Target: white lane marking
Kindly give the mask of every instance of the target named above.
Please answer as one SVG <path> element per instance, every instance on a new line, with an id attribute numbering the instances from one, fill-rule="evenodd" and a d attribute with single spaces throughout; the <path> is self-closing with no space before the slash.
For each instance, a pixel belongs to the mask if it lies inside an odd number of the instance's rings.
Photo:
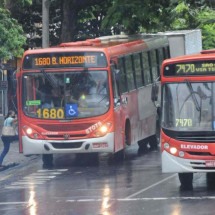
<path id="1" fill-rule="evenodd" d="M 61 172 L 46 172 L 46 175 L 60 175 L 63 173 Z M 33 173 L 28 176 L 39 176 L 44 175 L 45 172 L 36 172 L 38 173 Z"/>
<path id="2" fill-rule="evenodd" d="M 36 172 L 57 172 L 55 171 L 63 172 L 68 171 L 68 169 L 56 169 L 52 170 L 39 170 Z"/>
<path id="3" fill-rule="evenodd" d="M 68 170 L 69 169 L 58 169 L 56 170 L 39 170 L 35 173 L 33 173 L 16 182 L 14 182 L 10 185 L 5 187 L 5 189 L 25 189 L 31 187 L 32 185 L 36 187 L 37 185 L 41 185 L 47 182 L 52 179 L 53 179 L 57 176 Z"/>
<path id="4" fill-rule="evenodd" d="M 150 186 L 143 189 L 133 194 L 126 197 L 125 198 L 125 199 L 129 199 L 138 195 L 141 193 L 142 193 L 156 186 L 161 184 L 166 181 L 176 176 L 178 174 L 174 174 L 170 176 L 166 178 L 165 178 L 162 180 L 151 185 Z"/>
<path id="5" fill-rule="evenodd" d="M 1 177 L 0 181 L 2 181 L 6 180 L 12 176 L 14 175 L 12 174 L 9 175 L 4 177 Z"/>
<path id="6" fill-rule="evenodd" d="M 32 182 L 28 181 L 30 182 L 22 181 L 24 182 L 20 181 L 19 182 L 15 182 L 11 184 L 12 186 L 19 185 L 27 185 L 25 184 L 34 185 L 40 185 L 44 183 L 44 181 L 42 182 Z"/>
<path id="7" fill-rule="evenodd" d="M 29 202 L 0 202 L 0 205 L 12 205 L 25 204 L 29 204 Z"/>
<path id="8" fill-rule="evenodd" d="M 57 177 L 55 176 L 47 176 L 43 175 L 45 176 L 27 176 L 23 178 L 26 179 L 42 179 L 47 180 Z"/>
<path id="9" fill-rule="evenodd" d="M 119 199 L 121 198 L 115 199 L 109 199 L 108 202 L 115 201 L 121 202 L 138 201 L 157 201 L 174 200 L 215 200 L 215 196 L 199 196 L 195 197 L 191 196 L 189 197 L 166 197 L 148 198 L 133 198 L 127 199 L 129 198 L 125 198 Z M 75 202 L 102 202 L 105 200 L 103 199 L 69 199 L 65 201 L 70 203 Z M 58 200 L 57 202 L 62 202 L 62 200 Z"/>
<path id="10" fill-rule="evenodd" d="M 23 186 L 14 186 L 10 185 L 12 186 L 6 186 L 5 189 L 25 189 L 29 188 L 29 185 Z"/>

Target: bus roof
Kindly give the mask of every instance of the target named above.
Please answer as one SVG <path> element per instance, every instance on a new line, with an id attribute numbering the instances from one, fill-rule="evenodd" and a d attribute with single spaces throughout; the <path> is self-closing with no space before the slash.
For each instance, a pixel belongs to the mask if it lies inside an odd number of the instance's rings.
<path id="1" fill-rule="evenodd" d="M 98 51 L 106 52 L 108 53 L 112 56 L 116 55 L 116 56 L 131 52 L 139 51 L 144 49 L 149 50 L 147 49 L 152 49 L 163 44 L 164 47 L 168 44 L 168 40 L 167 36 L 162 35 L 148 34 L 140 34 L 138 35 L 122 35 L 106 36 L 100 37 L 93 39 L 88 39 L 84 41 L 70 42 L 62 43 L 57 46 L 53 47 L 37 49 L 29 50 L 25 51 L 24 55 L 30 54 L 43 53 L 57 52 L 86 51 L 91 51 L 89 52 Z"/>
<path id="2" fill-rule="evenodd" d="M 182 62 L 191 61 L 191 60 L 193 61 L 202 59 L 204 60 L 208 59 L 209 60 L 215 60 L 215 49 L 210 49 L 208 50 L 204 50 L 199 53 L 188 55 L 184 55 L 172 58 L 167 59 L 162 63 L 166 64 L 169 64 L 177 62 Z"/>

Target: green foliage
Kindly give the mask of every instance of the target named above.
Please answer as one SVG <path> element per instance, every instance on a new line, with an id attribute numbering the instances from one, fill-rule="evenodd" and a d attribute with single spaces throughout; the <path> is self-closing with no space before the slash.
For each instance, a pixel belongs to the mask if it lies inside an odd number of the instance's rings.
<path id="1" fill-rule="evenodd" d="M 24 35 L 24 33 L 21 26 L 20 26 L 16 20 L 10 17 L 10 13 L 7 10 L 0 8 L 0 59 L 9 59 L 12 57 L 21 57 L 23 53 L 23 46 L 25 43 L 26 39 Z"/>
<path id="2" fill-rule="evenodd" d="M 103 28 L 102 30 L 101 26 L 104 18 L 107 14 L 107 10 L 110 5 L 108 2 L 106 2 L 104 3 L 95 5 L 87 7 L 87 8 L 80 10 L 78 14 L 78 18 L 77 33 L 75 37 L 74 36 L 75 40 L 84 40 L 89 38 L 93 38 L 106 35 L 110 35 L 111 33 L 111 29 L 109 28 Z"/>
<path id="3" fill-rule="evenodd" d="M 177 30 L 194 29 L 198 28 L 202 30 L 203 49 L 207 49 L 214 48 L 215 46 L 215 15 L 215 11 L 207 6 L 205 5 L 197 7 L 195 5 L 195 7 L 191 4 L 185 3 L 185 1 L 180 1 L 178 5 L 173 9 L 170 15 L 172 20 L 170 27 L 171 30 Z"/>
<path id="4" fill-rule="evenodd" d="M 16 1 L 12 0 L 0 0 L 0 7 L 3 8 L 10 9 L 11 7 L 18 6 L 23 7 L 29 5 L 33 4 L 32 3 L 32 0 L 14 0 Z"/>
<path id="5" fill-rule="evenodd" d="M 178 0 L 157 0 L 153 1 L 149 0 L 94 0 L 61 0 L 50 0 L 50 23 L 49 27 L 50 31 L 50 44 L 53 45 L 59 44 L 62 34 L 66 32 L 75 40 L 82 40 L 88 38 L 92 38 L 104 35 L 118 34 L 122 31 L 129 34 L 141 32 L 154 32 L 170 30 L 180 30 L 200 28 L 202 30 L 203 40 L 203 48 L 214 48 L 215 44 L 214 38 L 215 26 L 215 13 L 213 9 L 215 6 L 215 2 L 206 0 Z M 13 17 L 19 22 L 15 24 L 17 30 L 18 23 L 23 26 L 23 29 L 26 35 L 28 35 L 27 42 L 28 46 L 41 46 L 42 38 L 42 0 L 0 0 L 0 7 L 8 9 Z M 63 14 L 67 13 L 72 15 L 75 9 L 75 16 L 70 16 L 70 20 L 66 22 L 69 25 L 62 29 L 63 21 Z M 65 2 L 72 6 L 66 11 L 62 11 L 62 7 Z M 0 20 L 1 26 L 5 23 Z M 10 20 L 11 18 L 7 16 L 6 20 Z M 9 34 L 13 34 L 18 33 L 15 31 Z M 23 32 L 18 34 L 23 36 Z M 6 28 L 5 30 L 12 31 Z"/>
<path id="6" fill-rule="evenodd" d="M 206 49 L 214 48 L 215 46 L 215 11 L 207 7 L 203 7 L 205 8 L 201 8 L 201 9 L 197 15 L 196 18 L 199 24 L 198 26 L 201 30 L 202 28 L 202 32 L 203 38 L 202 36 L 203 44 L 203 48 Z"/>
<path id="7" fill-rule="evenodd" d="M 164 27 L 168 21 L 168 17 L 166 13 L 168 7 L 169 9 L 170 1 L 168 0 L 164 1 L 164 0 L 159 1 L 143 0 L 132 0 L 134 1 L 126 0 L 113 0 L 112 6 L 108 9 L 108 13 L 103 22 L 103 27 L 112 26 L 119 26 L 120 30 L 130 34 L 140 32 L 138 31 L 155 32 L 164 29 Z M 162 18 L 165 16 L 166 20 Z"/>

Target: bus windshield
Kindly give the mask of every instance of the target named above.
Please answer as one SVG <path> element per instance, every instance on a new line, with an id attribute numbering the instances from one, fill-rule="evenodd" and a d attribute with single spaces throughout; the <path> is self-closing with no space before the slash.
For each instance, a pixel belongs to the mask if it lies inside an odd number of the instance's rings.
<path id="1" fill-rule="evenodd" d="M 81 71 L 59 72 L 47 72 L 41 69 L 41 72 L 33 72 L 25 73 L 23 77 L 23 101 L 24 113 L 28 116 L 35 118 L 52 119 L 62 119 L 81 118 L 98 116 L 107 112 L 109 108 L 109 97 L 108 78 L 107 71 L 93 71 L 85 70 Z"/>
<path id="2" fill-rule="evenodd" d="M 163 101 L 162 120 L 162 127 L 166 129 L 177 131 L 215 131 L 215 106 L 214 99 L 213 95 L 215 95 L 215 83 L 213 82 L 196 83 L 192 82 L 184 82 L 182 83 L 169 83 L 164 85 L 163 92 L 162 103 Z"/>

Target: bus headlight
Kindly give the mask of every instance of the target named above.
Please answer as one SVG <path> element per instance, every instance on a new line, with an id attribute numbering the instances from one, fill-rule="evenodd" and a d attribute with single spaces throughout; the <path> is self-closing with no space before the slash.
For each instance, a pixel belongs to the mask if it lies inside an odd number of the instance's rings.
<path id="1" fill-rule="evenodd" d="M 27 127 L 26 132 L 27 135 L 31 135 L 33 132 L 34 131 L 30 128 L 28 128 Z"/>
<path id="2" fill-rule="evenodd" d="M 106 123 L 101 126 L 94 132 L 93 136 L 96 137 L 100 137 L 104 136 L 109 132 L 112 125 L 112 123 L 108 122 Z"/>
<path id="3" fill-rule="evenodd" d="M 170 153 L 174 155 L 175 154 L 177 153 L 177 148 L 173 147 L 170 148 Z"/>
<path id="4" fill-rule="evenodd" d="M 38 139 L 38 138 L 42 139 L 42 136 L 35 130 L 30 127 L 26 126 L 23 127 L 24 132 L 29 138 L 34 139 Z"/>

